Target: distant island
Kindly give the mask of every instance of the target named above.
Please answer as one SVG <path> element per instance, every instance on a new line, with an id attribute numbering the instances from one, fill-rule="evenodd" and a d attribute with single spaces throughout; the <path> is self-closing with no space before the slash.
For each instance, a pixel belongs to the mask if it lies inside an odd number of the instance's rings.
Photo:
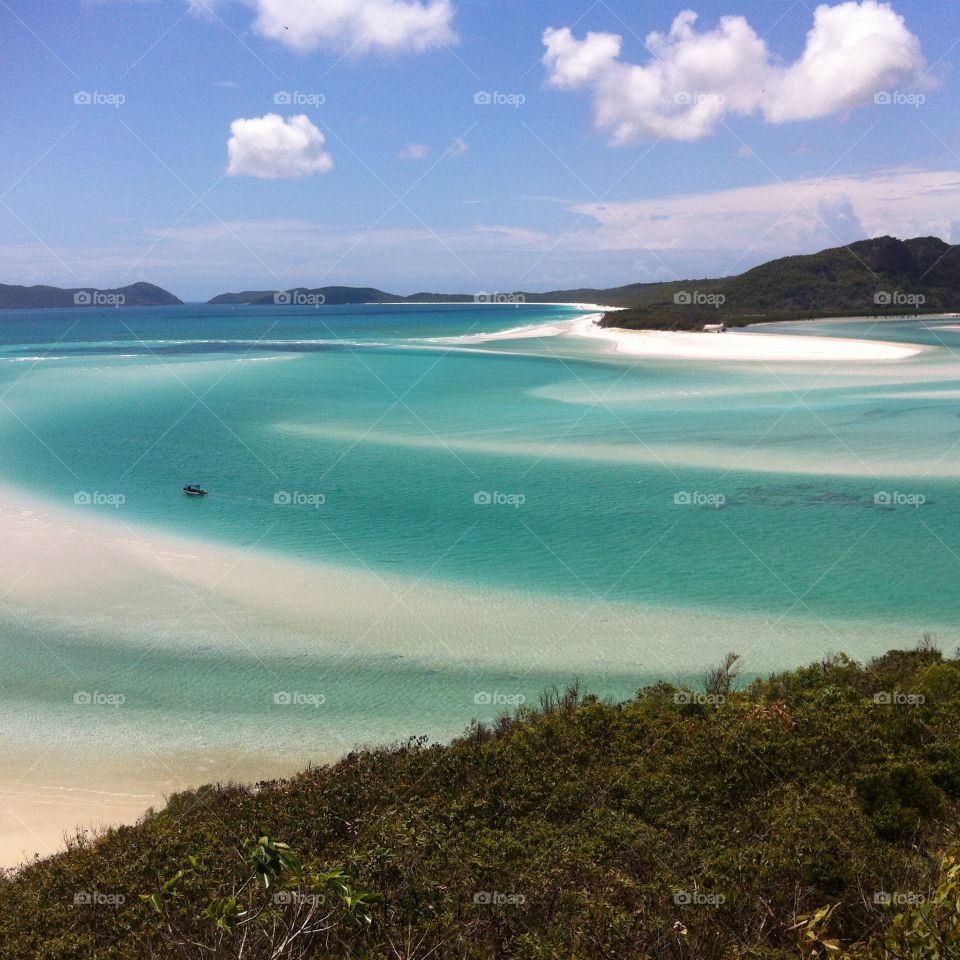
<path id="1" fill-rule="evenodd" d="M 628 286 L 608 289 L 581 289 L 535 293 L 526 291 L 462 293 L 444 293 L 420 292 L 407 296 L 392 294 L 376 288 L 332 286 L 316 288 L 299 287 L 281 291 L 273 290 L 256 290 L 221 294 L 211 299 L 208 304 L 275 305 L 314 305 L 389 304 L 489 303 L 510 304 L 533 303 L 602 303 L 606 305 L 634 305 L 638 301 L 633 291 L 650 285 L 637 284 Z"/>
<path id="2" fill-rule="evenodd" d="M 885 236 L 805 255 L 779 258 L 732 277 L 639 283 L 610 288 L 583 288 L 540 292 L 416 293 L 405 297 L 373 287 L 329 286 L 313 288 L 302 286 L 284 290 L 249 290 L 219 294 L 207 302 L 212 305 L 294 306 L 439 303 L 587 303 L 619 308 L 603 315 L 602 326 L 643 329 L 701 330 L 706 326 L 745 326 L 751 323 L 848 316 L 893 316 L 960 311 L 960 251 L 937 237 L 923 237 L 906 240 Z M 152 284 L 142 282 L 110 290 L 0 285 L 0 308 L 95 306 L 163 306 L 183 303 L 175 295 Z"/>
<path id="3" fill-rule="evenodd" d="M 94 287 L 76 288 L 62 288 L 42 285 L 34 286 L 23 286 L 0 284 L 0 309 L 54 308 L 84 306 L 95 307 L 136 306 L 162 306 L 177 305 L 183 302 L 171 293 L 155 285 L 145 282 L 138 282 L 127 286 L 109 289 L 99 289 Z"/>

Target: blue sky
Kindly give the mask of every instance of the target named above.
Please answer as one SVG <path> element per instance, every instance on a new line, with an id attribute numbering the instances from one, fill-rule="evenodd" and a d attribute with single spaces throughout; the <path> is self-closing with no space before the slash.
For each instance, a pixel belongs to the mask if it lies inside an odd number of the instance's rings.
<path id="1" fill-rule="evenodd" d="M 912 0 L 812 4 L 782 0 L 556 2 L 547 4 L 474 0 L 0 0 L 0 282 L 104 287 L 146 278 L 192 300 L 243 287 L 274 289 L 293 285 L 372 284 L 395 292 L 539 290 L 734 273 L 774 256 L 814 250 L 885 232 L 960 240 L 960 130 L 955 62 L 960 55 L 960 7 Z"/>

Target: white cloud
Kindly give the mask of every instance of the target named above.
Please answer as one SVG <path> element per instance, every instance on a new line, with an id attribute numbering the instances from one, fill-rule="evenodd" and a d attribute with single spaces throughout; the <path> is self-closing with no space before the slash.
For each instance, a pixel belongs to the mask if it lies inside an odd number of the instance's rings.
<path id="1" fill-rule="evenodd" d="M 262 35 L 278 41 L 299 52 L 309 52 L 322 48 L 358 54 L 374 51 L 397 53 L 417 53 L 458 42 L 452 23 L 455 13 L 451 0 L 244 0 L 258 13 L 253 27 Z M 188 0 L 189 10 L 198 15 L 210 20 L 222 0 Z"/>
<path id="2" fill-rule="evenodd" d="M 581 232 L 581 242 L 589 235 L 600 250 L 696 251 L 715 250 L 721 253 L 722 272 L 730 273 L 773 256 L 812 251 L 886 233 L 903 238 L 921 235 L 937 235 L 953 241 L 960 239 L 954 229 L 955 212 L 960 208 L 960 170 L 941 171 L 897 171 L 861 177 L 848 176 L 795 181 L 707 193 L 681 195 L 663 199 L 610 203 L 585 203 L 572 206 L 573 211 L 594 221 L 598 228 Z"/>
<path id="3" fill-rule="evenodd" d="M 416 143 L 410 143 L 398 153 L 398 159 L 420 160 L 425 159 L 429 156 L 430 150 L 428 145 Z"/>
<path id="4" fill-rule="evenodd" d="M 865 0 L 861 3 L 847 2 L 834 7 L 823 5 L 816 8 L 813 29 L 808 33 L 806 48 L 800 60 L 779 74 L 775 95 L 763 105 L 765 117 L 772 122 L 815 118 L 870 102 L 877 92 L 905 81 L 918 80 L 925 66 L 919 40 L 907 30 L 904 19 L 893 11 L 889 4 Z"/>
<path id="5" fill-rule="evenodd" d="M 327 172 L 333 168 L 333 159 L 324 149 L 325 137 L 304 114 L 285 119 L 278 114 L 268 113 L 264 117 L 234 120 L 231 125 L 231 137 L 228 143 L 229 164 L 226 172 L 232 176 L 249 176 L 265 179 L 291 178 Z"/>
<path id="6" fill-rule="evenodd" d="M 15 282 L 106 287 L 141 278 L 158 283 L 183 297 L 205 298 L 229 289 L 272 289 L 329 283 L 370 283 L 395 291 L 547 290 L 585 286 L 612 286 L 626 282 L 728 275 L 775 257 L 814 251 L 865 237 L 935 235 L 960 244 L 960 169 L 883 171 L 863 176 L 841 176 L 614 203 L 574 202 L 566 198 L 537 198 L 559 208 L 546 227 L 537 207 L 509 205 L 509 220 L 499 220 L 500 200 L 469 208 L 456 227 L 426 226 L 413 214 L 394 226 L 369 230 L 365 225 L 290 218 L 194 221 L 171 228 L 160 224 L 137 235 L 126 227 L 113 235 L 103 230 L 95 244 L 49 238 L 43 244 L 13 219 L 0 242 L 0 263 Z M 557 217 L 568 217 L 569 230 L 558 229 Z"/>
<path id="7" fill-rule="evenodd" d="M 792 65 L 782 66 L 743 16 L 725 16 L 714 30 L 697 32 L 697 14 L 688 10 L 677 15 L 668 34 L 651 32 L 645 40 L 652 59 L 643 67 L 620 60 L 622 37 L 611 34 L 589 33 L 584 40 L 577 40 L 569 28 L 547 29 L 543 36 L 549 85 L 563 89 L 589 89 L 593 95 L 596 127 L 611 131 L 614 144 L 661 138 L 683 141 L 699 140 L 713 133 L 726 115 L 751 115 L 759 112 L 771 123 L 822 117 L 871 102 L 875 93 L 887 88 L 920 82 L 925 65 L 919 43 L 887 2 L 851 0 L 835 6 L 817 6 L 803 55 Z"/>

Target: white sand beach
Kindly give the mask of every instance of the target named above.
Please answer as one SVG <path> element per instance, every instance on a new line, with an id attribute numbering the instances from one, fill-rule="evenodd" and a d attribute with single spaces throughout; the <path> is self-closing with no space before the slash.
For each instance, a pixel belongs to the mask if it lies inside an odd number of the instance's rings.
<path id="1" fill-rule="evenodd" d="M 611 344 L 611 351 L 634 356 L 704 360 L 777 362 L 784 361 L 847 361 L 854 362 L 903 360 L 924 352 L 924 348 L 916 345 L 843 338 L 726 331 L 724 334 L 603 328 L 598 326 L 599 316 L 588 315 L 573 322 L 569 331 L 572 335 L 605 341 Z"/>

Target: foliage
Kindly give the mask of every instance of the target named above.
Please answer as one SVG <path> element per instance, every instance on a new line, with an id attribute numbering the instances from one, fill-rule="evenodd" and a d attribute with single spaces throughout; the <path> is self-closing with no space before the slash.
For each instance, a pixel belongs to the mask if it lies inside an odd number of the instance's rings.
<path id="1" fill-rule="evenodd" d="M 936 888 L 931 892 L 883 892 L 876 897 L 889 913 L 889 921 L 879 934 L 868 940 L 844 948 L 825 932 L 837 907 L 825 907 L 799 919 L 797 928 L 801 933 L 801 942 L 813 954 L 826 952 L 840 960 L 957 960 L 960 956 L 960 863 L 956 853 L 942 856 Z"/>
<path id="2" fill-rule="evenodd" d="M 540 703 L 442 746 L 417 738 L 390 748 L 354 752 L 337 764 L 253 787 L 212 786 L 171 796 L 166 808 L 0 879 L 0 959 L 139 960 L 143 958 L 274 956 L 230 953 L 241 941 L 275 949 L 289 929 L 312 930 L 304 957 L 584 960 L 630 957 L 663 960 L 791 960 L 847 944 L 850 957 L 929 959 L 954 956 L 946 947 L 922 947 L 925 925 L 933 924 L 946 944 L 955 937 L 956 872 L 941 854 L 953 840 L 960 797 L 960 666 L 928 643 L 914 651 L 893 651 L 863 667 L 842 655 L 737 688 L 733 658 L 712 675 L 713 694 L 657 683 L 623 704 L 606 703 L 577 690 L 546 693 Z M 322 908 L 306 914 L 310 898 L 275 903 L 273 895 L 294 892 L 324 896 Z M 923 904 L 899 901 L 896 893 L 937 891 L 939 898 Z"/>
<path id="3" fill-rule="evenodd" d="M 755 267 L 737 276 L 712 280 L 672 282 L 647 286 L 636 290 L 628 310 L 605 314 L 602 325 L 629 328 L 696 330 L 707 324 L 725 323 L 734 327 L 752 323 L 827 317 L 864 316 L 901 316 L 905 314 L 956 311 L 960 305 L 960 250 L 933 236 L 902 241 L 891 237 L 879 237 L 809 255 L 785 257 Z"/>
<path id="4" fill-rule="evenodd" d="M 157 916 L 163 942 L 184 960 L 211 958 L 218 960 L 303 960 L 340 942 L 343 928 L 355 935 L 357 928 L 372 924 L 370 909 L 376 901 L 375 895 L 354 889 L 343 869 L 323 871 L 308 869 L 288 845 L 263 835 L 255 840 L 247 839 L 234 858 L 220 856 L 216 862 L 221 869 L 235 859 L 241 867 L 240 871 L 230 870 L 226 878 L 215 879 L 210 867 L 197 856 L 189 856 L 186 863 L 155 892 L 140 897 Z"/>

